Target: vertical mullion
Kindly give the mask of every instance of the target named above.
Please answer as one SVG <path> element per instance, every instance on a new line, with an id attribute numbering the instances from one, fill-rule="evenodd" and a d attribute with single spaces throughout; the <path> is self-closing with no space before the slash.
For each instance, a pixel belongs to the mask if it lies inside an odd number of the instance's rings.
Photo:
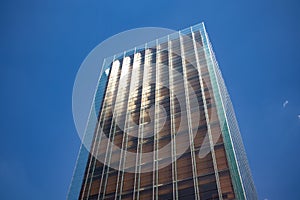
<path id="1" fill-rule="evenodd" d="M 131 65 L 131 58 L 129 57 L 125 57 L 124 60 L 127 58 L 129 59 L 129 62 L 126 67 L 127 68 L 127 72 L 128 76 L 126 81 L 128 81 L 128 86 L 131 86 L 131 80 L 129 71 L 133 69 L 130 69 Z M 116 119 L 115 123 L 114 124 L 113 137 L 112 141 L 114 141 L 114 138 L 117 124 L 118 114 L 115 119 Z M 125 155 L 123 157 L 120 153 L 120 160 L 124 162 L 123 163 L 125 163 L 126 155 L 126 149 L 124 152 Z M 121 100 L 124 101 L 124 107 L 126 103 L 126 102 L 124 98 L 124 95 L 127 95 L 123 92 L 125 91 L 121 91 Z M 127 101 L 127 106 L 123 108 L 126 110 L 126 117 L 124 118 L 127 118 L 128 107 L 129 101 L 129 97 Z M 112 145 L 110 148 L 110 152 L 108 164 L 110 164 L 111 155 L 112 153 Z M 107 174 L 104 188 L 108 187 L 107 186 L 107 182 L 108 178 L 109 175 Z M 115 199 L 116 199 L 118 195 L 118 191 L 116 189 L 115 195 Z M 124 172 L 119 170 L 122 174 L 121 180 L 123 180 Z M 126 121 L 125 121 L 123 129 L 126 130 Z M 128 135 L 124 132 L 124 137 Z M 118 176 L 117 183 L 117 184 L 120 183 L 118 182 L 119 178 Z M 132 75 L 132 70 L 131 72 L 131 77 Z M 119 194 L 121 195 L 121 191 Z M 122 84 L 121 81 L 120 84 Z M 127 144 L 126 141 L 125 144 Z M 119 162 L 121 163 L 123 162 Z M 127 84 L 126 85 L 127 87 Z M 122 154 L 122 151 L 121 152 Z M 121 182 L 122 184 L 122 181 Z"/>
<path id="2" fill-rule="evenodd" d="M 170 94 L 169 92 L 170 107 L 170 111 L 171 131 L 171 139 L 172 165 L 172 171 L 173 199 L 178 199 L 178 194 L 177 175 L 176 147 L 175 126 L 174 121 L 173 94 L 173 76 L 172 69 L 173 71 L 172 60 L 172 50 L 170 38 L 168 35 L 168 46 L 169 74 L 169 88 Z"/>
<path id="3" fill-rule="evenodd" d="M 141 138 L 140 136 L 143 130 L 143 117 L 144 115 L 143 102 L 145 86 L 145 80 L 147 77 L 146 57 L 147 55 L 146 46 L 146 44 L 145 46 L 144 61 L 143 65 L 144 65 L 143 75 L 142 88 L 141 100 L 140 111 L 139 122 L 137 143 L 136 162 L 135 169 L 134 188 L 133 195 L 133 199 L 139 199 L 139 188 L 140 172 L 139 174 L 140 168 L 140 138 Z M 142 56 L 141 54 L 141 58 L 142 60 Z M 137 192 L 137 196 L 136 198 L 136 194 Z"/>
<path id="4" fill-rule="evenodd" d="M 155 200 L 157 195 L 157 185 L 156 172 L 157 158 L 156 145 L 157 141 L 156 126 L 156 122 L 155 122 L 157 118 L 156 117 L 156 100 L 153 102 L 155 103 L 154 108 L 154 123 L 153 132 L 154 130 L 153 139 L 153 168 L 152 179 L 153 187 L 152 196 L 152 200 Z M 155 70 L 155 77 L 157 80 L 157 55 L 158 49 L 157 45 L 157 41 L 156 39 L 155 52 L 154 51 L 156 60 L 155 65 L 156 63 Z M 156 81 L 155 84 L 155 95 L 154 99 L 156 96 Z M 153 74 L 153 71 L 152 72 Z"/>
<path id="5" fill-rule="evenodd" d="M 103 169 L 101 175 L 99 190 L 98 194 L 98 198 L 100 198 L 102 184 L 103 178 L 105 171 L 108 166 L 105 165 L 106 161 L 107 153 L 109 146 L 109 144 L 107 144 L 107 148 L 105 154 L 105 160 L 103 164 Z M 111 130 L 113 126 L 114 123 L 111 123 L 110 131 L 109 136 L 110 137 Z M 115 83 L 117 83 L 116 81 L 118 77 L 114 77 L 115 81 Z M 104 186 L 103 197 L 105 194 L 105 188 Z M 100 140 L 97 148 L 99 148 L 100 144 L 101 141 Z M 116 93 L 115 91 L 117 97 L 118 89 L 118 87 L 116 91 Z M 103 135 L 103 131 L 101 131 L 101 138 Z M 98 155 L 99 151 L 97 151 L 96 158 Z M 114 110 L 113 112 L 112 119 L 114 116 Z M 112 100 L 112 104 L 114 101 L 115 100 Z M 117 66 L 120 67 L 120 64 Z M 108 169 L 107 169 L 107 173 L 108 173 Z M 114 70 L 113 68 L 112 70 Z M 106 118 L 106 115 L 105 116 Z M 103 129 L 103 126 L 102 127 Z"/>
<path id="6" fill-rule="evenodd" d="M 222 197 L 222 192 L 221 190 L 219 177 L 218 173 L 218 169 L 216 161 L 215 151 L 214 150 L 214 146 L 212 138 L 212 134 L 210 125 L 210 121 L 208 113 L 207 105 L 206 100 L 204 89 L 204 85 L 203 83 L 201 70 L 200 61 L 198 55 L 198 51 L 195 38 L 194 32 L 192 30 L 192 34 L 194 47 L 196 58 L 199 76 L 199 81 L 200 79 L 202 97 L 204 106 L 205 116 L 206 121 L 207 125 L 209 140 L 212 158 L 213 159 L 213 163 L 215 175 L 217 186 L 219 198 L 220 200 L 224 199 Z M 200 33 L 201 37 L 203 36 Z"/>
<path id="7" fill-rule="evenodd" d="M 105 170 L 106 166 L 105 165 L 105 161 L 103 164 L 103 168 L 101 174 L 100 183 L 98 195 L 99 197 L 101 193 L 102 182 L 103 180 L 103 174 Z M 98 148 L 99 148 L 103 134 L 103 131 L 101 131 L 101 134 L 100 139 L 98 145 L 97 149 Z M 116 70 L 121 70 L 120 67 L 121 69 L 121 64 L 118 60 L 119 65 L 118 63 L 118 69 Z M 117 96 L 118 86 L 115 91 L 116 91 L 115 93 Z M 117 83 L 117 80 L 116 80 L 113 82 Z M 116 79 L 120 77 L 115 77 L 115 79 Z M 98 156 L 98 151 L 97 154 L 96 156 Z M 111 101 L 113 102 L 116 100 Z M 114 68 L 111 69 L 114 70 Z M 104 125 L 104 120 L 103 123 Z M 103 129 L 103 124 L 102 127 Z"/>
<path id="8" fill-rule="evenodd" d="M 119 81 L 118 94 L 116 100 L 115 106 L 113 114 L 113 119 L 115 119 L 115 126 L 116 126 L 118 119 L 118 114 L 115 114 L 117 109 L 121 109 L 124 105 L 121 104 L 122 101 L 124 101 L 124 91 L 119 89 L 122 89 L 122 84 L 124 84 L 124 83 Z M 131 83 L 127 79 L 129 78 L 129 74 L 128 72 L 130 67 L 130 57 L 126 57 L 124 52 L 123 60 L 122 69 L 120 76 L 120 80 L 121 78 L 125 72 L 125 77 L 126 83 L 130 84 Z M 107 185 L 107 181 L 109 176 L 108 171 L 109 173 L 109 167 L 108 165 L 104 186 L 103 199 L 105 196 L 105 192 Z M 118 170 L 117 183 L 116 190 L 115 194 L 117 195 L 118 190 L 118 186 L 120 174 L 120 170 Z M 121 150 L 120 157 L 120 161 L 119 166 L 121 165 L 122 161 L 122 152 Z M 124 140 L 124 136 L 123 135 L 122 148 L 123 149 Z M 129 59 L 129 63 L 126 63 L 126 58 L 128 58 Z M 124 127 L 120 127 L 122 129 L 124 130 Z M 126 75 L 126 71 L 127 69 L 127 73 Z M 120 105 L 117 104 L 121 103 L 120 104 Z M 120 106 L 121 105 L 123 106 Z M 100 199 L 100 196 L 99 197 Z"/>
<path id="9" fill-rule="evenodd" d="M 90 160 L 88 170 L 86 174 L 86 178 L 81 199 L 84 199 L 85 190 L 87 186 L 88 182 L 89 172 L 90 172 L 92 163 L 93 163 L 93 170 L 92 175 L 94 172 L 95 167 L 96 163 L 97 155 L 98 151 L 96 154 L 96 157 L 93 156 L 97 150 L 101 141 L 102 135 L 102 131 L 99 138 L 98 136 L 100 135 L 98 134 L 101 121 L 104 112 L 104 116 L 102 124 L 102 127 L 105 121 L 106 112 L 106 108 L 105 107 L 103 111 L 103 108 L 100 113 L 100 115 L 95 133 L 96 135 L 95 139 L 93 143 L 92 152 L 94 153 L 90 154 Z M 87 198 L 88 198 L 90 191 L 93 176 L 91 175 L 89 186 L 88 186 L 89 188 L 87 192 Z M 108 79 L 109 83 L 108 84 L 108 88 L 109 86 L 113 80 L 113 77 L 109 76 Z M 104 105 L 107 99 L 106 94 L 103 101 L 103 103 Z M 113 61 L 112 65 L 112 69 L 114 67 L 113 65 L 114 61 Z M 94 159 L 94 163 L 92 162 Z M 99 139 L 99 143 L 98 141 Z M 111 76 L 111 73 L 110 74 Z M 101 74 L 100 75 L 101 77 Z"/>
<path id="10" fill-rule="evenodd" d="M 158 40 L 156 40 L 156 51 L 155 74 L 155 104 L 154 131 L 154 142 L 155 140 L 154 147 L 154 163 L 155 169 L 153 173 L 155 175 L 154 179 L 155 183 L 154 190 L 154 199 L 158 200 L 158 187 L 159 181 L 158 177 L 159 173 L 158 166 L 158 142 L 159 144 L 157 126 L 158 122 L 156 122 L 159 118 L 159 107 L 158 100 L 157 100 L 159 96 L 159 73 L 158 75 L 159 65 L 158 67 L 159 60 L 160 46 L 158 42 Z"/>
<path id="11" fill-rule="evenodd" d="M 127 128 L 129 127 L 127 127 L 129 123 L 127 123 L 128 119 L 128 118 L 130 115 L 130 113 L 128 113 L 130 100 L 131 99 L 132 91 L 135 87 L 135 82 L 134 74 L 135 76 L 138 71 L 133 70 L 133 66 L 134 66 L 136 61 L 139 61 L 141 65 L 141 61 L 142 57 L 140 57 L 140 60 L 135 60 L 138 59 L 139 59 L 135 53 L 136 53 L 136 49 L 135 48 L 133 62 L 132 67 L 132 71 L 130 83 L 129 94 L 127 106 L 127 109 L 125 121 L 125 127 Z M 123 188 L 124 176 L 125 172 L 124 171 L 126 160 L 126 156 L 128 140 L 128 134 L 126 134 L 125 144 L 124 155 L 124 161 L 123 161 L 121 182 L 119 199 L 121 200 L 122 196 L 122 194 L 121 196 Z M 140 70 L 140 69 L 141 68 L 137 69 Z"/>
<path id="12" fill-rule="evenodd" d="M 189 93 L 187 79 L 186 64 L 184 46 L 184 42 L 181 34 L 179 30 L 180 48 L 181 50 L 182 64 L 184 80 L 184 84 L 186 97 L 186 106 L 188 122 L 189 131 L 189 135 L 190 147 L 192 164 L 193 176 L 194 185 L 195 195 L 196 199 L 199 199 L 199 194 L 198 181 L 196 167 L 195 155 L 194 146 L 194 142 L 192 126 L 192 121 L 191 119 L 190 108 Z"/>

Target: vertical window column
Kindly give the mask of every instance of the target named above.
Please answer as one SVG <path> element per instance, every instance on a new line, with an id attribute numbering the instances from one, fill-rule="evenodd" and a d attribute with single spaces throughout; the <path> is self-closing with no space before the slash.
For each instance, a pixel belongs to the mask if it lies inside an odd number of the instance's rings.
<path id="1" fill-rule="evenodd" d="M 182 63 L 183 71 L 183 75 L 185 91 L 186 99 L 186 108 L 187 112 L 188 128 L 190 147 L 192 165 L 192 169 L 194 185 L 195 195 L 195 199 L 200 199 L 199 194 L 198 186 L 197 169 L 195 158 L 194 141 L 193 133 L 192 124 L 191 114 L 190 101 L 189 97 L 190 95 L 188 87 L 187 74 L 187 65 L 188 65 L 187 61 L 185 57 L 186 52 L 185 45 L 188 45 L 188 43 L 190 39 L 188 36 L 184 35 L 179 31 L 180 44 L 181 50 Z"/>

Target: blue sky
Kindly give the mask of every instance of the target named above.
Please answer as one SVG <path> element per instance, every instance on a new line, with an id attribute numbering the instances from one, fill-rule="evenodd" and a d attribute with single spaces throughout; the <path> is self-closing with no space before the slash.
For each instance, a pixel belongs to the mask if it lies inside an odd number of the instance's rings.
<path id="1" fill-rule="evenodd" d="M 300 194 L 298 181 L 300 177 L 299 143 L 300 137 L 300 68 L 299 64 L 300 28 L 300 2 L 295 0 L 241 1 L 219 1 L 215 0 L 205 1 L 151 1 L 80 1 L 48 0 L 44 1 L 32 0 L 25 1 L 15 0 L 2 0 L 0 4 L 0 94 L 0 132 L 1 136 L 0 155 L 0 199 L 65 199 L 80 143 L 72 118 L 72 89 L 76 74 L 82 61 L 95 46 L 108 37 L 128 29 L 147 26 L 162 27 L 179 30 L 194 24 L 204 21 L 234 105 L 259 197 L 264 200 L 296 199 Z M 283 106 L 285 101 L 289 102 Z"/>

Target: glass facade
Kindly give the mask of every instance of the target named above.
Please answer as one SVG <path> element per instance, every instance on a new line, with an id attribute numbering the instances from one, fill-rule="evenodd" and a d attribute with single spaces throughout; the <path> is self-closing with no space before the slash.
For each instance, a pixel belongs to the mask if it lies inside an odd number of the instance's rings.
<path id="1" fill-rule="evenodd" d="M 244 148 L 230 99 L 223 80 L 203 23 L 191 27 L 106 59 L 103 68 L 104 73 L 99 80 L 84 139 L 85 146 L 81 147 L 68 195 L 68 200 L 79 199 L 197 199 L 201 200 L 218 199 L 257 199 L 256 193 Z"/>

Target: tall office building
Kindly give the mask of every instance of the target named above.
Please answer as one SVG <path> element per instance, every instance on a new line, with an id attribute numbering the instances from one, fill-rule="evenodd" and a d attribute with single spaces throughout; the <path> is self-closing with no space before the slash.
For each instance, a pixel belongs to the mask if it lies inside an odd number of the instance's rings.
<path id="1" fill-rule="evenodd" d="M 99 80 L 87 126 L 84 141 L 86 145 L 81 147 L 68 195 L 68 200 L 83 199 L 193 199 L 204 200 L 221 199 L 256 200 L 257 196 L 232 105 L 203 23 L 191 27 L 126 51 L 105 60 L 103 66 L 103 74 Z"/>

